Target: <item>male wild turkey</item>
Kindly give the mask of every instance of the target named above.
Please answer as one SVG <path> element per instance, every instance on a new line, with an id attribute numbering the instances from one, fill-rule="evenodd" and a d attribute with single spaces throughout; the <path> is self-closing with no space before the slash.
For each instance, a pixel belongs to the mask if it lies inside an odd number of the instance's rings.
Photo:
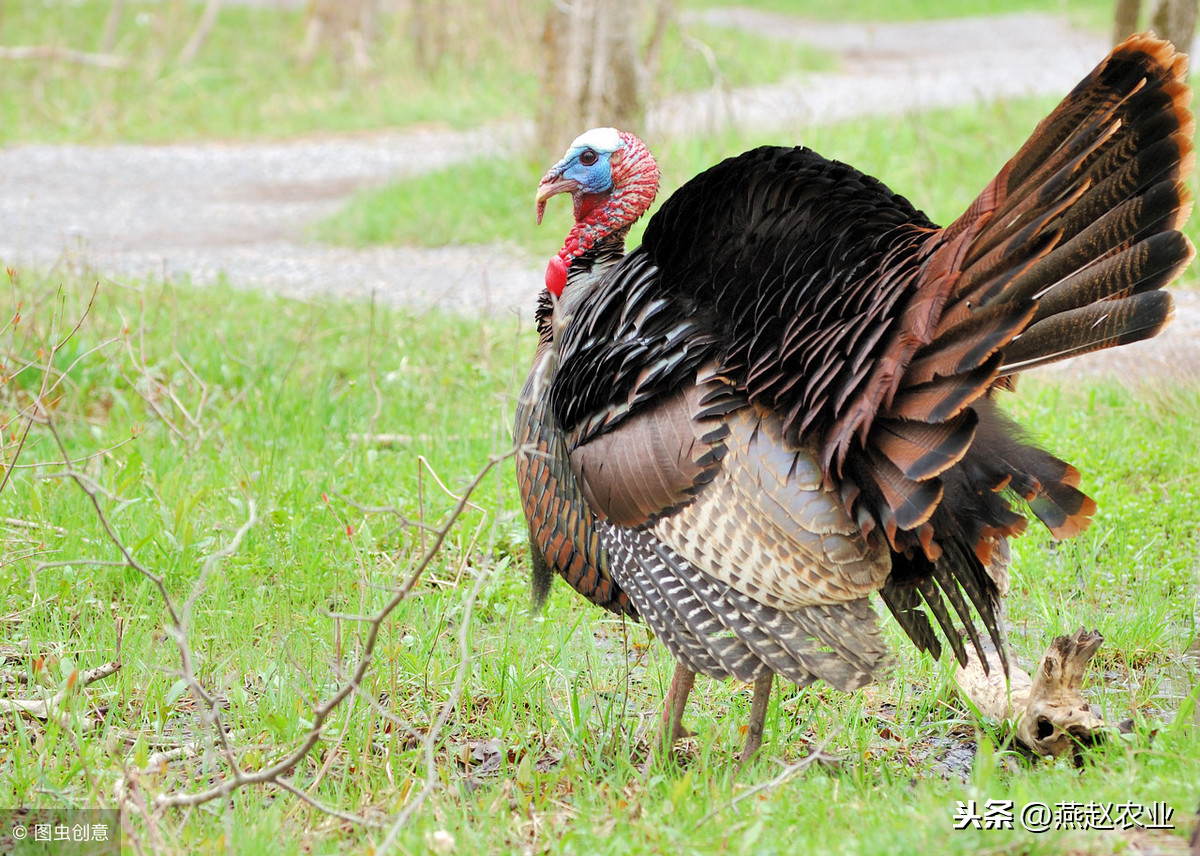
<path id="1" fill-rule="evenodd" d="M 1185 59 L 1167 43 L 1143 34 L 1124 41 L 1066 97 L 960 218 L 943 229 L 879 181 L 804 148 L 763 147 L 724 161 L 688 182 L 651 218 L 640 247 L 625 255 L 623 239 L 658 191 L 658 168 L 638 138 L 609 128 L 580 135 L 537 188 L 538 221 L 550 196 L 571 192 L 576 222 L 557 257 L 550 261 L 537 315 L 540 344 L 516 414 L 517 472 L 533 552 L 535 600 L 544 599 L 554 572 L 602 608 L 643 619 L 678 661 L 663 720 L 664 740 L 675 741 L 695 672 L 755 683 L 745 758 L 757 751 L 774 674 L 803 686 L 820 679 L 842 690 L 861 687 L 888 661 L 870 598 L 876 591 L 917 648 L 939 656 L 943 642 L 964 662 L 968 644 L 980 651 L 978 620 L 1001 651 L 999 557 L 1027 522 L 1012 506 L 1021 501 L 1059 539 L 1081 533 L 1095 510 L 1072 466 L 1027 442 L 994 402 L 1020 370 L 1156 335 L 1172 316 L 1172 298 L 1161 289 L 1183 270 L 1194 251 L 1179 229 L 1191 208 L 1184 184 L 1194 162 Z"/>

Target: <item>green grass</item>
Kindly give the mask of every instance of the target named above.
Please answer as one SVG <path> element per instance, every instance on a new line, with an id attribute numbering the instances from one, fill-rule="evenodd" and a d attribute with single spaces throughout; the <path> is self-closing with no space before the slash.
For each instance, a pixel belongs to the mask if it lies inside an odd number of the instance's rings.
<path id="1" fill-rule="evenodd" d="M 1093 753 L 1086 767 L 1019 762 L 954 699 L 945 665 L 917 656 L 894 629 L 888 630 L 900 662 L 890 679 L 851 696 L 820 687 L 776 694 L 768 720 L 767 757 L 739 776 L 733 765 L 749 703 L 746 687 L 701 680 L 687 720 L 703 736 L 683 765 L 638 770 L 638 729 L 652 725 L 670 673 L 670 659 L 641 626 L 613 621 L 558 584 L 543 615 L 526 611 L 527 555 L 509 462 L 487 477 L 475 497 L 480 509 L 462 520 L 409 599 L 387 621 L 360 696 L 333 716 L 317 749 L 291 772 L 292 783 L 337 809 L 390 819 L 415 797 L 426 777 L 419 739 L 452 690 L 464 621 L 473 658 L 459 698 L 435 746 L 434 792 L 398 836 L 398 852 L 421 853 L 450 834 L 459 852 L 762 853 L 830 853 L 1119 852 L 1126 843 L 1117 833 L 950 831 L 957 800 L 1168 802 L 1183 840 L 1197 799 L 1196 679 L 1181 656 L 1196 639 L 1196 560 L 1200 522 L 1200 388 L 1191 380 L 1153 394 L 1104 385 L 1083 389 L 1027 379 L 1010 407 L 1049 447 L 1078 465 L 1101 510 L 1086 536 L 1057 546 L 1039 531 L 1018 542 L 1010 603 L 1014 649 L 1028 664 L 1055 633 L 1096 626 L 1108 639 L 1089 674 L 1087 693 L 1108 718 L 1139 720 L 1134 736 Z M 370 613 L 417 561 L 423 536 L 397 516 L 437 523 L 452 505 L 432 476 L 458 492 L 492 454 L 506 451 L 512 396 L 533 344 L 512 322 L 412 314 L 363 304 L 310 305 L 217 287 L 103 285 L 83 326 L 55 357 L 54 421 L 68 453 L 100 490 L 101 506 L 130 550 L 182 602 L 212 554 L 230 543 L 253 501 L 259 519 L 236 551 L 212 569 L 196 602 L 190 637 L 200 681 L 224 697 L 240 764 L 250 771 L 272 762 L 303 737 L 314 703 L 332 691 L 362 645 L 359 627 L 330 613 Z M 120 644 L 123 669 L 74 698 L 65 724 L 0 715 L 0 805 L 108 805 L 123 772 L 206 728 L 180 679 L 161 598 L 148 580 L 118 561 L 85 494 L 64 477 L 52 435 L 35 425 L 0 499 L 5 546 L 0 578 L 5 672 L 57 691 L 75 671 L 108 662 Z M 196 811 L 167 810 L 156 817 L 165 852 L 333 853 L 379 845 L 385 833 L 341 823 L 278 789 L 255 785 Z M 20 324 L 3 327 L 1 409 L 8 421 L 41 386 L 46 355 L 91 294 L 88 278 L 27 276 L 14 288 L 0 325 L 21 300 Z M 213 753 L 139 777 L 140 794 L 201 788 L 228 769 Z M 847 760 L 841 771 L 815 770 L 731 804 L 803 754 L 805 741 L 824 741 Z M 940 766 L 950 748 L 980 746 L 971 769 Z M 4 426 L 4 459 L 11 462 L 22 422 Z M 474 611 L 467 614 L 471 581 L 487 575 Z M 104 727 L 80 730 L 95 704 Z M 145 842 L 146 824 L 134 814 L 134 832 Z"/>
<path id="2" fill-rule="evenodd" d="M 523 20 L 478 27 L 469 54 L 422 73 L 401 19 L 384 18 L 371 69 L 359 72 L 349 65 L 342 68 L 326 50 L 307 68 L 298 60 L 306 24 L 303 10 L 269 10 L 230 5 L 222 10 L 209 40 L 192 65 L 180 65 L 177 59 L 201 12 L 195 4 L 173 0 L 163 3 L 129 2 L 113 53 L 130 60 L 126 70 L 103 70 L 50 62 L 8 62 L 0 89 L 0 142 L 159 142 L 183 139 L 284 137 L 308 133 L 351 132 L 431 121 L 467 127 L 488 119 L 518 117 L 536 94 L 536 68 L 509 45 L 524 36 L 514 30 Z M 110 3 L 100 0 L 66 4 L 25 0 L 0 10 L 0 40 L 5 44 L 50 44 L 95 51 Z M 478 3 L 455 3 L 465 22 L 473 24 L 487 12 Z"/>
<path id="3" fill-rule="evenodd" d="M 167 142 L 176 140 L 282 138 L 303 134 L 368 131 L 431 123 L 467 128 L 495 120 L 533 118 L 538 102 L 543 4 L 510 4 L 499 0 L 457 0 L 440 4 L 426 40 L 430 58 L 424 66 L 419 62 L 409 14 L 382 16 L 370 68 L 361 70 L 323 50 L 309 66 L 299 61 L 306 20 L 304 10 L 274 10 L 230 5 L 222 9 L 213 32 L 193 64 L 181 65 L 177 58 L 200 16 L 199 6 L 179 0 L 158 3 L 130 1 L 124 13 L 113 53 L 129 61 L 128 68 L 111 70 L 50 61 L 6 61 L 0 84 L 0 145 L 17 142 Z M 111 2 L 98 0 L 65 3 L 25 0 L 0 7 L 0 45 L 50 45 L 84 51 L 96 51 Z M 736 86 L 773 80 L 799 69 L 830 68 L 832 60 L 822 52 L 748 34 L 695 25 L 687 33 L 713 46 L 727 84 Z M 679 27 L 670 27 L 664 40 L 656 92 L 667 93 L 707 87 L 714 81 L 703 54 L 685 43 Z"/>

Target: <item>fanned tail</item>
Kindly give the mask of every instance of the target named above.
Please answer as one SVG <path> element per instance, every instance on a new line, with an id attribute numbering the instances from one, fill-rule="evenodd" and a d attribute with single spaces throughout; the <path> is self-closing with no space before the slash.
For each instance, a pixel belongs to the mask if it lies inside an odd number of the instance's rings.
<path id="1" fill-rule="evenodd" d="M 1077 535 L 1089 525 L 1096 504 L 1079 490 L 1079 474 L 1071 465 L 1023 440 L 1020 430 L 992 406 L 991 391 L 1011 387 L 1018 371 L 1154 336 L 1170 321 L 1174 304 L 1163 288 L 1185 268 L 1195 251 L 1180 230 L 1193 204 L 1185 185 L 1194 163 L 1194 126 L 1185 79 L 1187 60 L 1167 42 L 1139 34 L 1119 45 L 1040 125 L 961 218 L 926 239 L 915 302 L 934 309 L 932 329 L 912 331 L 921 341 L 867 433 L 864 458 L 852 463 L 852 499 L 860 489 L 876 509 L 898 559 L 883 594 L 894 615 L 920 648 L 940 649 L 924 608 L 930 610 L 961 661 L 965 652 L 953 625 L 956 614 L 974 642 L 977 633 L 961 607 L 963 591 L 995 638 L 996 593 L 986 569 L 1001 539 L 1022 532 L 1027 521 L 1010 506 L 1008 497 L 1018 496 L 1057 539 Z"/>

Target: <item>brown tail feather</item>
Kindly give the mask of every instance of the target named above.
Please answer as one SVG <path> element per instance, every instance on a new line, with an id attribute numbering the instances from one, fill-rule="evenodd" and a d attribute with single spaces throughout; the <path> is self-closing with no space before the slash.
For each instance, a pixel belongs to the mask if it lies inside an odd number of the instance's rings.
<path id="1" fill-rule="evenodd" d="M 1173 305 L 1170 295 L 1161 291 L 1153 291 L 1124 298 L 1109 300 L 1061 312 L 1032 326 L 1006 351 L 1004 373 L 1009 374 L 1101 349 L 1134 342 L 1156 335 L 1173 316 Z"/>
<path id="2" fill-rule="evenodd" d="M 886 426 L 905 420 L 945 423 L 1020 370 L 1152 336 L 1171 318 L 1172 298 L 1160 289 L 1185 267 L 1194 251 L 1179 229 L 1192 207 L 1185 184 L 1194 160 L 1190 91 L 1184 81 L 1187 60 L 1168 43 L 1143 34 L 1123 42 L 1053 110 L 960 219 L 929 238 L 929 256 L 954 261 L 958 271 L 931 267 L 922 273 L 931 294 L 943 294 L 945 278 L 956 276 L 929 342 L 917 350 L 867 440 L 912 481 L 907 487 L 889 472 L 876 481 L 890 484 L 887 506 L 897 512 L 910 498 L 896 492 L 898 488 L 930 497 L 922 482 L 938 473 L 913 467 Z M 1071 499 L 1062 516 L 1045 507 L 1055 533 L 1076 530 L 1088 505 Z M 1056 491 L 1046 472 L 1022 473 L 1011 468 L 1000 480 L 1040 486 L 1038 496 Z M 943 439 L 954 434 L 943 425 L 941 449 L 967 458 L 980 445 L 978 439 L 958 450 Z"/>
<path id="3" fill-rule="evenodd" d="M 968 410 L 953 419 L 939 424 L 909 420 L 887 420 L 879 422 L 875 447 L 897 466 L 906 478 L 918 480 L 931 478 L 938 475 L 959 461 L 973 440 L 977 417 L 974 411 Z"/>
<path id="4" fill-rule="evenodd" d="M 936 648 L 931 622 L 918 607 L 917 592 L 961 660 L 964 652 L 947 601 L 974 643 L 976 634 L 961 596 L 965 593 L 999 645 L 994 623 L 995 591 L 985 571 L 998 539 L 1019 533 L 1026 525 L 1005 498 L 1019 495 L 1056 538 L 1072 537 L 1085 530 L 1097 506 L 1078 488 L 1079 474 L 1073 467 L 1022 439 L 1019 429 L 992 405 L 992 390 L 1010 387 L 1017 371 L 1156 335 L 1172 316 L 1172 298 L 1161 289 L 1183 270 L 1193 255 L 1192 245 L 1179 230 L 1193 205 L 1186 186 L 1195 159 L 1185 57 L 1165 41 L 1139 34 L 1119 45 L 1039 126 L 960 219 L 926 239 L 925 256 L 934 261 L 921 270 L 919 297 L 935 308 L 931 333 L 915 351 L 866 437 L 867 455 L 855 464 L 855 481 L 876 509 L 898 559 L 883 595 L 898 621 L 921 647 Z M 971 441 L 963 443 L 957 420 L 969 408 L 979 416 Z M 907 421 L 935 423 L 937 430 L 909 426 L 897 434 L 894 427 Z"/>
<path id="5" fill-rule="evenodd" d="M 1160 289 L 1181 272 L 1188 262 L 1188 240 L 1177 230 L 1154 235 L 1123 251 L 1084 269 L 1040 299 L 1032 324 L 1076 307 L 1096 303 L 1107 298 L 1119 298 L 1147 291 Z"/>

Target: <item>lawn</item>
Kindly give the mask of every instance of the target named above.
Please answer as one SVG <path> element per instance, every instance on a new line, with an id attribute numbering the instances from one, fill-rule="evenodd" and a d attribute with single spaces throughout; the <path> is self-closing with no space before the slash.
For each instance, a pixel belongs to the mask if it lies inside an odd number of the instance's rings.
<path id="1" fill-rule="evenodd" d="M 267 769 L 306 738 L 315 707 L 338 690 L 367 643 L 362 617 L 376 612 L 430 552 L 423 574 L 384 622 L 359 688 L 331 713 L 313 751 L 289 767 L 285 780 L 325 808 L 269 785 L 250 784 L 200 810 L 165 809 L 152 829 L 134 813 L 131 829 L 179 853 L 230 847 L 240 852 L 327 853 L 382 844 L 400 811 L 414 808 L 395 841 L 399 853 L 456 843 L 457 852 L 793 852 L 798 839 L 812 852 L 1117 852 L 1129 838 L 1117 833 L 950 830 L 958 800 L 1169 803 L 1181 841 L 1198 797 L 1195 666 L 1184 657 L 1195 640 L 1200 394 L 1191 382 L 1133 393 L 1115 384 L 1078 388 L 1030 378 L 1010 407 L 1048 445 L 1080 466 L 1101 511 L 1085 537 L 1057 546 L 1039 531 L 1018 542 L 1010 607 L 1015 651 L 1029 666 L 1054 634 L 1098 626 L 1108 639 L 1088 674 L 1087 694 L 1109 719 L 1135 719 L 1135 733 L 1093 752 L 1084 768 L 1020 760 L 992 724 L 976 720 L 955 696 L 946 669 L 889 634 L 900 660 L 890 679 L 852 696 L 817 687 L 775 695 L 766 756 L 740 775 L 733 765 L 749 703 L 747 687 L 702 680 L 687 717 L 700 736 L 679 765 L 638 766 L 671 670 L 669 659 L 642 626 L 611 620 L 559 585 L 542 615 L 527 609 L 528 558 L 508 459 L 487 472 L 439 551 L 431 551 L 435 533 L 477 472 L 507 450 L 512 398 L 532 343 L 513 321 L 470 320 L 360 304 L 312 305 L 221 288 L 103 284 L 77 333 L 57 348 L 92 296 L 91 278 L 20 276 L 10 294 L 22 303 L 20 320 L 4 327 L 4 457 L 13 468 L 0 496 L 7 559 L 1 568 L 4 673 L 29 697 L 54 694 L 120 654 L 121 671 L 67 695 L 60 718 L 45 722 L 9 714 L 0 720 L 0 805 L 109 805 L 121 788 L 142 798 L 199 791 L 233 775 L 214 743 L 208 703 L 183 679 L 164 592 L 185 619 L 192 674 L 230 732 L 231 751 L 244 775 Z M 814 743 L 844 757 L 841 770 L 813 769 L 771 784 Z M 25 437 L 21 417 L 45 382 L 49 409 Z M 334 818 L 331 809 L 384 825 L 378 828 Z"/>

